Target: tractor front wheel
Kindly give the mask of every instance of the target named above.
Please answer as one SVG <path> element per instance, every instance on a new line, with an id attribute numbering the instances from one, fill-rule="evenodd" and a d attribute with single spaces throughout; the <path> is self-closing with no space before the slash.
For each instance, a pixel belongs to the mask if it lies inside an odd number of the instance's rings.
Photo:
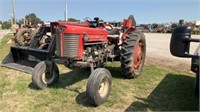
<path id="1" fill-rule="evenodd" d="M 103 68 L 98 68 L 94 70 L 91 74 L 88 80 L 86 91 L 86 96 L 87 94 L 88 99 L 91 103 L 92 104 L 95 106 L 97 106 L 104 103 L 105 102 L 106 102 L 110 94 L 111 90 L 112 82 L 112 78 L 111 74 L 107 69 Z"/>
<path id="2" fill-rule="evenodd" d="M 48 87 L 49 86 L 50 86 L 55 83 L 58 82 L 59 76 L 59 70 L 56 64 L 53 65 L 53 67 L 50 63 L 43 61 L 39 63 L 38 63 L 35 67 L 32 74 L 32 81 L 34 85 L 37 89 L 44 89 Z M 51 69 L 50 68 L 54 69 L 52 71 L 51 73 L 50 71 Z"/>

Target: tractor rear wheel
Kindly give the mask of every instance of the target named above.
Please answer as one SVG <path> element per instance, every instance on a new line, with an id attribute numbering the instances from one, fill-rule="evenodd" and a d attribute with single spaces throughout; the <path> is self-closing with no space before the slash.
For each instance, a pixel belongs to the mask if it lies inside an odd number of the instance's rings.
<path id="1" fill-rule="evenodd" d="M 97 106 L 107 101 L 108 98 L 110 94 L 111 90 L 112 82 L 112 78 L 111 74 L 107 69 L 103 68 L 98 68 L 94 70 L 91 74 L 88 80 L 86 91 L 86 96 L 87 94 L 88 99 L 92 105 Z"/>
<path id="2" fill-rule="evenodd" d="M 15 38 L 17 43 L 22 46 L 28 46 L 29 45 L 31 40 L 33 36 L 33 34 L 32 30 L 27 28 L 22 28 L 24 29 L 19 30 L 16 35 Z"/>
<path id="3" fill-rule="evenodd" d="M 129 33 L 126 37 L 126 38 L 122 44 L 121 53 L 121 63 L 122 75 L 123 75 L 128 78 L 135 78 L 141 74 L 144 64 L 145 60 L 146 50 L 146 42 L 144 34 L 140 32 L 136 31 Z"/>
<path id="4" fill-rule="evenodd" d="M 59 70 L 56 64 L 53 65 L 52 69 L 53 69 L 51 74 L 50 72 L 50 68 L 51 64 L 47 62 L 43 61 L 39 63 L 35 66 L 35 67 L 32 74 L 32 81 L 36 88 L 39 89 L 44 89 L 48 87 L 49 86 L 50 86 L 55 83 L 58 82 L 59 76 Z"/>

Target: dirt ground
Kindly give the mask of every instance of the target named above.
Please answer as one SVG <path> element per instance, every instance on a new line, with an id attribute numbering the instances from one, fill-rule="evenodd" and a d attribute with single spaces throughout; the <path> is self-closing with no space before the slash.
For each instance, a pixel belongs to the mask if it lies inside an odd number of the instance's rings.
<path id="1" fill-rule="evenodd" d="M 171 34 L 167 34 L 151 33 L 145 33 L 146 40 L 147 46 L 146 63 L 152 64 L 158 66 L 165 67 L 176 70 L 186 72 L 190 72 L 191 59 L 189 58 L 180 58 L 172 56 L 169 49 Z M 190 52 L 193 54 L 196 49 L 198 45 L 198 43 L 193 43 L 195 44 L 191 44 L 191 47 Z M 192 35 L 193 38 L 200 38 L 200 36 L 198 35 Z"/>
<path id="2" fill-rule="evenodd" d="M 0 30 L 0 40 L 7 34 L 11 31 L 9 30 Z"/>

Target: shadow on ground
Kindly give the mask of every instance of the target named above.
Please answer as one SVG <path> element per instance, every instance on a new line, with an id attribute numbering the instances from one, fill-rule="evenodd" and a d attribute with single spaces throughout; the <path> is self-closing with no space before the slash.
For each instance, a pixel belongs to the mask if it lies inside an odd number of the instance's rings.
<path id="1" fill-rule="evenodd" d="M 52 86 L 50 87 L 53 88 L 58 89 L 60 88 L 67 89 L 71 91 L 73 91 L 79 94 L 77 95 L 76 100 L 77 104 L 84 105 L 82 106 L 89 107 L 93 107 L 89 102 L 88 104 L 87 95 L 86 97 L 86 92 L 82 92 L 77 89 L 73 89 L 67 88 L 70 86 L 82 80 L 89 78 L 90 72 L 90 70 L 88 69 L 72 69 L 72 71 L 65 73 L 59 75 L 59 82 Z M 114 78 L 125 78 L 121 75 L 121 71 L 120 67 L 115 67 L 105 66 L 105 68 L 109 70 Z M 34 89 L 35 89 L 35 88 L 32 82 L 28 85 L 29 88 Z M 85 86 L 87 85 L 85 82 Z"/>
<path id="2" fill-rule="evenodd" d="M 50 87 L 53 88 L 57 89 L 60 88 L 65 88 L 76 83 L 77 82 L 78 82 L 89 77 L 90 71 L 85 69 L 73 69 L 72 71 L 65 73 L 59 75 L 59 82 L 52 86 Z M 31 82 L 28 87 L 32 89 L 35 89 L 33 83 Z"/>
<path id="3" fill-rule="evenodd" d="M 81 92 L 81 94 L 80 92 L 76 98 L 77 105 L 78 104 L 79 104 L 86 107 L 93 107 L 95 106 L 91 105 L 87 99 L 86 92 Z M 116 67 L 106 66 L 104 67 L 109 70 L 112 75 L 113 78 L 121 78 L 121 79 L 125 78 L 125 77 L 121 75 L 121 71 L 120 67 Z"/>
<path id="4" fill-rule="evenodd" d="M 197 97 L 197 96 L 194 95 L 194 82 L 195 78 L 183 75 L 184 74 L 167 74 L 166 76 L 158 85 L 147 98 L 142 98 L 135 96 L 135 97 L 138 101 L 133 102 L 125 111 L 169 111 L 197 111 L 199 108 L 199 101 Z"/>
<path id="5" fill-rule="evenodd" d="M 181 74 L 167 74 L 165 77 L 152 92 L 147 98 L 141 98 L 136 96 L 134 97 L 138 100 L 129 105 L 125 111 L 150 111 L 148 110 L 155 111 L 195 111 L 199 110 L 199 102 L 198 98 L 194 95 L 194 82 L 195 78 Z M 80 81 L 88 78 L 90 73 L 90 71 L 86 69 L 74 69 L 71 71 L 66 73 L 60 74 L 60 78 L 58 83 L 51 87 L 56 89 L 60 88 L 64 88 L 65 89 L 71 85 L 72 85 Z M 77 97 L 76 98 L 76 103 L 86 107 L 93 107 L 89 102 L 87 99 L 86 92 L 84 91 L 74 90 L 70 90 L 78 93 Z M 121 71 L 120 67 L 105 66 L 111 73 L 114 79 L 115 78 L 119 78 L 123 79 L 125 78 L 121 75 Z M 32 83 L 30 83 L 28 87 L 34 89 L 34 87 Z"/>

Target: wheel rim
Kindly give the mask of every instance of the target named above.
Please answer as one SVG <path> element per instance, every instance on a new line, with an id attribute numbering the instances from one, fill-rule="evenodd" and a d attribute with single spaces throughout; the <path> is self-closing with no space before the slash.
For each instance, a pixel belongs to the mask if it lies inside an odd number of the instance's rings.
<path id="1" fill-rule="evenodd" d="M 133 55 L 132 68 L 131 70 L 135 72 L 139 72 L 141 70 L 144 60 L 144 45 L 140 40 L 140 42 L 136 44 Z"/>
<path id="2" fill-rule="evenodd" d="M 109 88 L 109 82 L 107 78 L 104 78 L 100 83 L 98 93 L 99 91 L 99 95 L 102 97 L 105 97 L 107 95 Z"/>
<path id="3" fill-rule="evenodd" d="M 51 76 L 50 73 L 46 72 L 48 73 L 43 73 L 42 77 L 42 81 L 46 84 L 50 84 L 53 80 L 54 79 L 54 75 Z"/>
<path id="4" fill-rule="evenodd" d="M 30 40 L 30 35 L 31 37 L 30 32 L 25 32 L 22 37 L 22 42 L 25 44 L 29 42 Z"/>

